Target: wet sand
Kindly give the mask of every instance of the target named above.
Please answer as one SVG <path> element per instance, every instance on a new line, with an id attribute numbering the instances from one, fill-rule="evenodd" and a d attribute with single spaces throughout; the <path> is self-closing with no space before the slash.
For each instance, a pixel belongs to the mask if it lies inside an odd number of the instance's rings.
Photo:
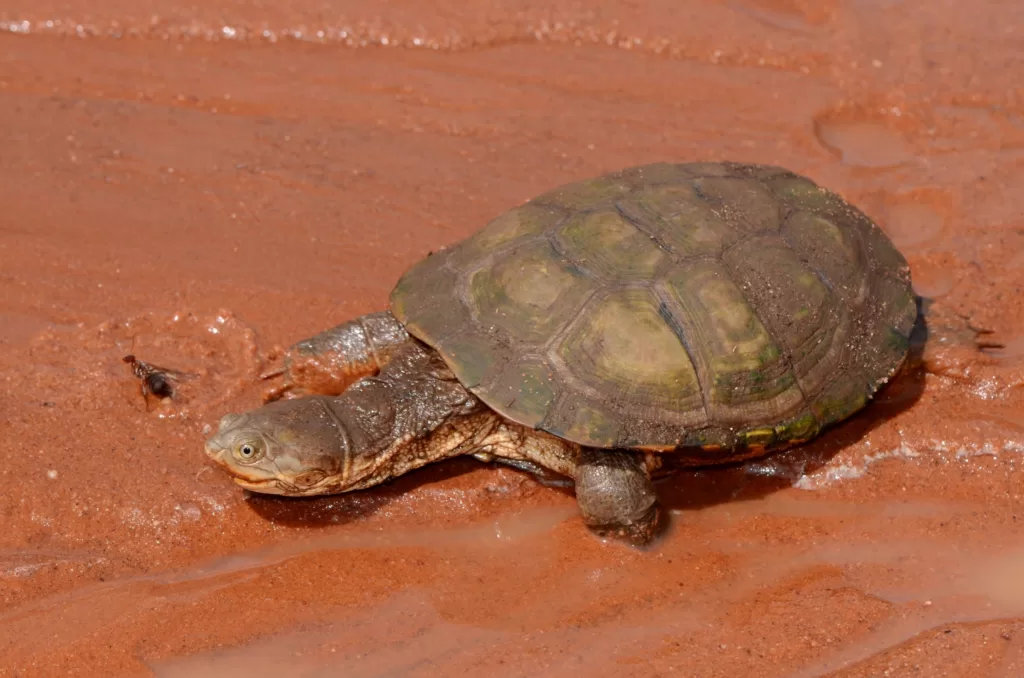
<path id="1" fill-rule="evenodd" d="M 1024 11 L 1018 3 L 733 1 L 412 3 L 225 2 L 3 0 L 0 7 L 0 414 L 3 534 L 0 538 L 0 676 L 448 676 L 466 672 L 503 676 L 941 676 L 1007 678 L 1024 675 L 1024 470 L 1024 58 Z M 637 163 L 728 159 L 784 165 L 840 192 L 878 220 L 908 257 L 933 330 L 918 361 L 862 414 L 800 450 L 745 465 L 681 473 L 660 487 L 674 518 L 670 534 L 647 554 L 600 542 L 585 533 L 571 495 L 514 471 L 460 460 L 428 468 L 373 491 L 309 501 L 249 497 L 205 461 L 201 441 L 222 413 L 259 404 L 257 377 L 273 350 L 363 312 L 382 309 L 399 274 L 429 251 L 462 238 L 500 212 L 558 184 Z M 123 355 L 188 372 L 176 402 L 146 404 Z"/>

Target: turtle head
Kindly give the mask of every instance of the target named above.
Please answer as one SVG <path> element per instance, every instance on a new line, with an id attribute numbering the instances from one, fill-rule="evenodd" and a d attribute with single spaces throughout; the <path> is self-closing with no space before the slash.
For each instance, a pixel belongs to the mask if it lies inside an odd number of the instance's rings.
<path id="1" fill-rule="evenodd" d="M 207 455 L 242 487 L 257 493 L 297 496 L 326 494 L 344 491 L 349 482 L 350 439 L 348 435 L 322 398 L 313 397 L 278 401 L 244 414 L 228 414 L 221 418 L 217 432 L 207 440 L 205 447 Z"/>
<path id="2" fill-rule="evenodd" d="M 466 423 L 465 416 L 482 412 L 479 402 L 455 379 L 437 354 L 412 344 L 389 361 L 386 376 L 359 380 L 338 396 L 311 396 L 279 400 L 244 414 L 228 414 L 221 419 L 218 431 L 206 442 L 206 453 L 242 487 L 258 493 L 298 496 L 334 494 L 373 486 L 434 461 L 466 453 L 465 441 L 477 432 Z"/>

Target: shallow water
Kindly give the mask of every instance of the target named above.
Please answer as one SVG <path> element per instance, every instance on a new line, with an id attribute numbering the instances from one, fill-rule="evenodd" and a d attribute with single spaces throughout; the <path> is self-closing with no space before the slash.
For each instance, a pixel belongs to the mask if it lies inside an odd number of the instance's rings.
<path id="1" fill-rule="evenodd" d="M 1024 118 L 1020 4 L 770 0 L 624 3 L 503 0 L 445 5 L 416 3 L 212 2 L 199 7 L 162 0 L 4 0 L 0 10 L 0 430 L 3 440 L 0 558 L 0 676 L 444 676 L 467 670 L 497 675 L 900 676 L 904 675 L 1017 676 L 1024 674 L 1024 597 L 1019 580 L 1024 450 Z M 513 471 L 460 460 L 425 469 L 371 492 L 305 502 L 246 496 L 206 463 L 201 442 L 222 413 L 258 403 L 257 379 L 278 347 L 385 304 L 396 277 L 425 253 L 469 234 L 492 216 L 557 184 L 629 165 L 665 160 L 732 159 L 785 165 L 839 191 L 875 218 L 910 259 L 917 292 L 927 297 L 928 333 L 910 368 L 862 414 L 804 448 L 741 466 L 683 472 L 658 484 L 672 516 L 671 530 L 649 553 L 599 542 L 584 532 L 570 494 Z M 175 402 L 145 401 L 123 357 L 127 354 L 184 373 Z"/>

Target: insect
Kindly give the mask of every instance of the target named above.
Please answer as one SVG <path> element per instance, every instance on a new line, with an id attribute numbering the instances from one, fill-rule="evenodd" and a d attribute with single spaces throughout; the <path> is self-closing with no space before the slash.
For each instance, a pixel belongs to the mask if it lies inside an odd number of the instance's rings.
<path id="1" fill-rule="evenodd" d="M 134 354 L 124 356 L 123 361 L 130 366 L 133 374 L 140 380 L 142 393 L 145 400 L 148 412 L 150 396 L 154 396 L 161 399 L 173 398 L 175 394 L 175 383 L 192 375 L 175 370 L 154 365 L 138 359 Z"/>

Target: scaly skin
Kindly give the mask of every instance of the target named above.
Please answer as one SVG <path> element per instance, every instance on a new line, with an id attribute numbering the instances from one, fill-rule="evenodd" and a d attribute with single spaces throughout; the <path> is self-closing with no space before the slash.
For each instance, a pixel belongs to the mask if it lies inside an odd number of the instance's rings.
<path id="1" fill-rule="evenodd" d="M 309 395 L 338 395 L 358 379 L 376 374 L 386 365 L 394 351 L 411 341 L 404 327 L 387 311 L 368 314 L 324 331 L 289 348 L 283 358 L 283 368 L 264 375 L 264 379 L 283 377 L 280 383 L 267 389 L 263 396 L 264 403 L 284 398 L 293 398 Z"/>
<path id="2" fill-rule="evenodd" d="M 573 479 L 584 522 L 600 535 L 614 537 L 635 545 L 647 544 L 657 532 L 660 516 L 645 454 L 635 452 L 582 449 L 574 443 L 512 423 L 486 407 L 457 380 L 437 353 L 413 339 L 394 349 L 378 375 L 359 379 L 339 396 L 313 396 L 280 400 L 248 413 L 226 415 L 206 445 L 207 454 L 241 486 L 254 492 L 292 496 L 326 495 L 369 488 L 424 465 L 454 456 L 471 455 L 484 459 L 506 460 L 513 465 L 531 464 Z"/>

